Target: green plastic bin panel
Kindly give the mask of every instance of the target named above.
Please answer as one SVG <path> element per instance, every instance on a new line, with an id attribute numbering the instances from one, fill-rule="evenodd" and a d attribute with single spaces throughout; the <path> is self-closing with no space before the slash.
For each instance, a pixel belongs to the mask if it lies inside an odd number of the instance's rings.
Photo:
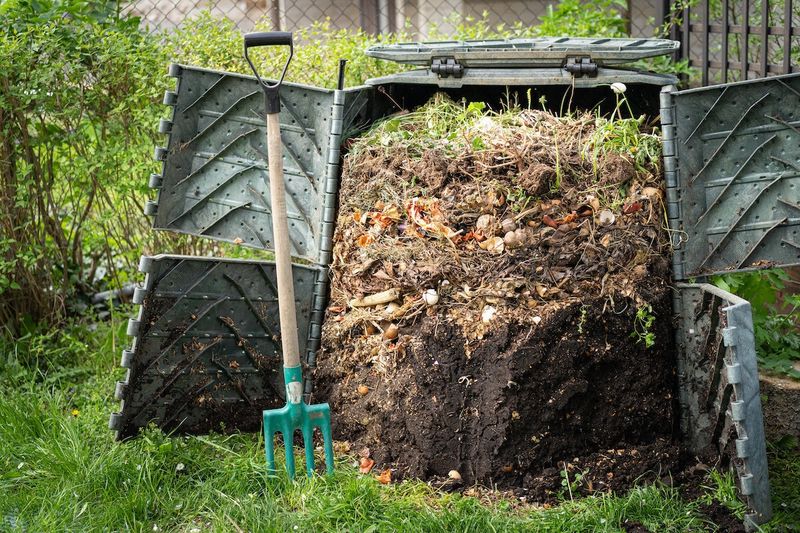
<path id="1" fill-rule="evenodd" d="M 668 215 L 673 231 L 675 251 L 675 277 L 682 280 L 710 274 L 774 266 L 800 265 L 800 99 L 800 74 L 782 76 L 677 92 L 669 91 L 662 92 L 662 124 L 664 135 L 665 168 L 668 188 Z"/>
<path id="2" fill-rule="evenodd" d="M 727 456 L 737 475 L 739 490 L 748 508 L 744 524 L 750 529 L 769 520 L 772 515 L 763 420 L 751 308 L 749 302 L 709 284 L 681 284 L 676 287 L 675 310 L 678 322 L 677 330 L 680 416 L 682 438 L 693 453 L 702 454 L 707 451 Z"/>
<path id="3" fill-rule="evenodd" d="M 147 274 L 144 285 L 134 291 L 134 303 L 141 304 L 138 317 L 129 321 L 128 334 L 134 339 L 131 348 L 123 351 L 121 365 L 129 370 L 125 380 L 117 384 L 117 398 L 123 401 L 120 411 L 111 416 L 110 426 L 122 439 L 135 436 L 140 429 L 152 423 L 166 431 L 195 434 L 224 430 L 259 431 L 262 410 L 282 405 L 284 393 L 275 268 L 271 262 L 160 255 L 142 258 L 140 269 Z M 323 268 L 293 265 L 299 337 L 303 360 L 311 364 L 319 342 L 327 273 Z"/>
<path id="4" fill-rule="evenodd" d="M 159 191 L 157 200 L 148 203 L 145 210 L 154 220 L 154 228 L 179 232 L 264 249 L 274 249 L 268 179 L 263 92 L 254 77 L 172 64 L 170 74 L 178 80 L 177 90 L 166 92 L 164 102 L 173 108 L 171 118 L 160 122 L 159 131 L 168 135 L 167 145 L 155 149 L 155 159 L 163 162 L 163 172 L 151 176 L 150 185 Z M 331 225 L 338 187 L 339 153 L 347 92 L 285 83 L 281 90 L 281 130 L 292 256 L 318 264 L 328 264 L 330 244 L 324 236 L 332 234 Z M 349 90 L 357 95 L 362 89 Z"/>

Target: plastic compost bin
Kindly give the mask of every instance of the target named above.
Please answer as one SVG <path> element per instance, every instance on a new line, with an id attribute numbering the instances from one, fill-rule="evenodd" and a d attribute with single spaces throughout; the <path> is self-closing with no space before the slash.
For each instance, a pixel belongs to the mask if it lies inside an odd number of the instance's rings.
<path id="1" fill-rule="evenodd" d="M 542 103 L 554 111 L 570 108 L 611 111 L 617 103 L 608 85 L 623 81 L 633 113 L 661 117 L 669 224 L 674 246 L 673 266 L 681 431 L 685 444 L 696 453 L 711 449 L 728 456 L 738 475 L 739 490 L 748 507 L 745 522 L 749 529 L 772 516 L 750 303 L 710 285 L 692 282 L 712 274 L 800 263 L 800 203 L 800 153 L 795 106 L 785 104 L 800 99 L 800 77 L 791 75 L 677 92 L 673 76 L 639 72 L 624 66 L 636 60 L 672 53 L 679 44 L 668 40 L 542 38 L 399 44 L 369 48 L 367 55 L 417 66 L 412 70 L 368 81 L 364 86 L 335 90 L 285 83 L 281 93 L 283 149 L 300 336 L 305 340 L 304 364 L 314 368 L 328 294 L 329 273 L 343 142 L 401 107 L 412 109 L 440 90 L 455 98 L 498 104 L 510 97 L 520 102 Z M 140 313 L 128 324 L 133 346 L 123 352 L 121 365 L 129 370 L 124 382 L 116 384 L 121 410 L 111 415 L 110 426 L 121 439 L 132 437 L 150 423 L 177 433 L 202 433 L 217 429 L 260 431 L 262 409 L 284 404 L 273 262 L 159 255 L 141 258 L 140 270 L 146 274 L 144 285 L 134 292 Z M 156 228 L 269 250 L 273 247 L 261 91 L 253 77 L 172 64 L 168 73 L 177 80 L 176 90 L 165 93 L 164 103 L 171 108 L 171 118 L 160 121 L 159 131 L 167 136 L 166 146 L 155 149 L 155 159 L 163 163 L 162 172 L 149 177 L 158 199 L 145 204 Z M 307 379 L 304 392 L 311 394 L 313 384 Z"/>

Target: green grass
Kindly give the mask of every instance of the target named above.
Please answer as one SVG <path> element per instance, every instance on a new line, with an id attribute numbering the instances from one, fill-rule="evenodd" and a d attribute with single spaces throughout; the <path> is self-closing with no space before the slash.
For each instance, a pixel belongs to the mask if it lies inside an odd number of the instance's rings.
<path id="1" fill-rule="evenodd" d="M 639 487 L 619 497 L 600 496 L 570 501 L 549 509 L 537 509 L 502 500 L 484 503 L 473 497 L 438 493 L 424 483 L 413 481 L 383 486 L 370 477 L 360 476 L 347 458 L 340 458 L 334 478 L 303 478 L 293 483 L 281 476 L 270 479 L 265 473 L 262 436 L 248 435 L 168 438 L 153 428 L 129 443 L 116 443 L 107 427 L 108 414 L 118 406 L 111 394 L 121 371 L 114 368 L 124 323 L 117 328 L 102 326 L 94 333 L 68 328 L 46 342 L 33 342 L 34 336 L 21 343 L 0 345 L 0 492 L 0 530 L 53 531 L 105 531 L 109 530 L 160 531 L 401 531 L 621 531 L 625 521 L 637 521 L 654 531 L 704 531 L 712 528 L 697 511 L 702 501 L 685 503 L 674 489 L 662 486 Z M 784 524 L 797 523 L 797 507 L 781 507 L 782 498 L 797 497 L 796 476 L 800 475 L 800 460 L 786 452 L 772 463 L 780 466 L 773 479 L 776 492 L 776 509 Z M 707 498 L 715 497 L 735 506 L 735 494 L 730 476 L 713 475 L 708 481 Z M 83 371 L 66 371 L 65 363 Z M 783 477 L 782 470 L 795 478 Z"/>
<path id="2" fill-rule="evenodd" d="M 770 479 L 773 498 L 774 523 L 792 527 L 794 531 L 800 531 L 800 450 L 796 439 L 787 439 L 786 442 L 776 443 L 768 447 L 768 458 L 770 470 Z"/>

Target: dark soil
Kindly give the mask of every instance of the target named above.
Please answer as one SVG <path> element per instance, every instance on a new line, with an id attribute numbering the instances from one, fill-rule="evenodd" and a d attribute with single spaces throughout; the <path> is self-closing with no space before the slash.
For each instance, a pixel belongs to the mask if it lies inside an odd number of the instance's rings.
<path id="1" fill-rule="evenodd" d="M 718 527 L 717 531 L 725 533 L 744 533 L 745 529 L 742 520 L 738 518 L 732 513 L 730 509 L 718 501 L 714 500 L 711 504 L 705 504 L 700 506 L 700 511 L 713 523 Z"/>
<path id="2" fill-rule="evenodd" d="M 767 375 L 762 372 L 760 376 L 760 388 L 762 397 L 767 399 L 763 403 L 765 431 L 768 441 L 778 441 L 784 438 L 800 439 L 800 381 L 781 376 Z"/>
<path id="3" fill-rule="evenodd" d="M 466 341 L 459 328 L 433 316 L 403 330 L 395 344 L 393 372 L 379 372 L 374 365 L 342 364 L 342 360 L 323 353 L 316 375 L 316 401 L 328 400 L 334 413 L 334 438 L 351 441 L 354 450 L 368 447 L 378 466 L 396 468 L 395 477 L 411 476 L 421 478 L 446 477 L 451 470 L 459 471 L 465 484 L 477 483 L 519 488 L 531 494 L 532 500 L 549 500 L 564 488 L 561 482 L 568 473 L 573 489 L 581 493 L 623 489 L 639 480 L 658 479 L 681 463 L 680 448 L 672 442 L 675 430 L 675 365 L 669 287 L 651 278 L 648 301 L 653 305 L 655 346 L 648 348 L 632 339 L 636 312 L 634 301 L 596 298 L 580 303 L 571 303 L 543 317 L 537 326 L 508 323 L 487 334 L 482 340 Z M 345 353 L 353 346 L 327 346 L 327 353 Z M 370 391 L 362 396 L 357 387 L 366 386 Z"/>
<path id="4" fill-rule="evenodd" d="M 626 521 L 623 525 L 624 531 L 627 533 L 650 533 L 650 530 L 645 526 L 639 522 L 635 521 Z"/>

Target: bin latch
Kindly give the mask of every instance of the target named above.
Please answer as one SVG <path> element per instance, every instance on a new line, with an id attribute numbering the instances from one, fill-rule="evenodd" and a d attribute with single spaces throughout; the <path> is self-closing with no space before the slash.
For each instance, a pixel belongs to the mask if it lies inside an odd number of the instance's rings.
<path id="1" fill-rule="evenodd" d="M 463 77 L 464 71 L 464 67 L 456 61 L 456 59 L 452 57 L 442 57 L 438 58 L 433 58 L 431 64 L 430 71 L 444 78 L 450 77 L 459 78 Z"/>
<path id="2" fill-rule="evenodd" d="M 576 77 L 581 77 L 585 76 L 590 77 L 596 77 L 598 72 L 598 65 L 589 57 L 567 57 L 564 69 L 572 74 Z"/>

